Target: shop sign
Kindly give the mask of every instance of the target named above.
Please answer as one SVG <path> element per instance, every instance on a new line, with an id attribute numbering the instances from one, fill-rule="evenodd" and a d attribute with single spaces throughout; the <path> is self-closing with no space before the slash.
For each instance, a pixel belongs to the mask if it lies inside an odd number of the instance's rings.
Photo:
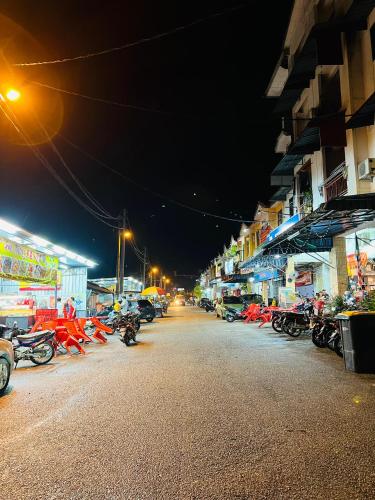
<path id="1" fill-rule="evenodd" d="M 232 274 L 233 272 L 234 267 L 234 263 L 233 259 L 228 259 L 230 260 L 225 261 L 224 267 L 225 271 L 225 274 L 228 275 Z"/>
<path id="2" fill-rule="evenodd" d="M 253 269 L 249 267 L 250 268 L 241 268 L 240 270 L 240 274 L 244 275 L 249 274 L 251 274 L 253 271 Z"/>
<path id="3" fill-rule="evenodd" d="M 283 233 L 284 232 L 300 220 L 300 215 L 301 214 L 297 213 L 286 221 L 281 224 L 276 228 L 269 233 L 265 241 L 267 242 L 267 243 L 272 241 L 275 237 Z"/>
<path id="4" fill-rule="evenodd" d="M 254 282 L 259 282 L 273 279 L 278 277 L 278 273 L 279 273 L 277 269 L 274 269 L 270 270 L 266 270 L 254 273 Z"/>
<path id="5" fill-rule="evenodd" d="M 18 244 L 9 240 L 0 237 L 0 276 L 10 280 L 25 281 L 35 283 L 40 283 L 52 285 L 56 285 L 57 281 L 58 263 L 58 258 L 37 251 L 27 246 Z"/>
<path id="6" fill-rule="evenodd" d="M 263 243 L 266 241 L 267 237 L 270 233 L 272 228 L 271 227 L 268 223 L 264 223 L 260 231 L 260 242 Z"/>
<path id="7" fill-rule="evenodd" d="M 313 283 L 312 276 L 312 272 L 310 271 L 299 271 L 295 281 L 295 286 L 298 287 L 310 285 Z"/>
<path id="8" fill-rule="evenodd" d="M 282 307 L 287 307 L 295 303 L 297 299 L 296 294 L 294 289 L 290 287 L 280 287 L 279 290 L 279 305 Z"/>
<path id="9" fill-rule="evenodd" d="M 347 255 L 347 266 L 348 276 L 353 277 L 353 276 L 357 276 L 358 272 L 358 266 L 357 257 L 355 253 L 352 253 Z M 362 251 L 360 253 L 360 266 L 364 268 L 367 264 L 368 260 L 368 256 L 366 252 Z"/>

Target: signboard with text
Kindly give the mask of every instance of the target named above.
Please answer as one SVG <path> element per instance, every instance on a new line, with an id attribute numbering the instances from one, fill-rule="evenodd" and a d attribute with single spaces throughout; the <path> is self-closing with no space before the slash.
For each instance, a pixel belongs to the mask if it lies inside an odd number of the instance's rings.
<path id="1" fill-rule="evenodd" d="M 25 281 L 35 283 L 40 283 L 52 285 L 56 285 L 57 281 L 58 263 L 58 258 L 37 251 L 27 246 L 16 243 L 1 237 L 0 238 L 0 277 L 12 280 Z"/>

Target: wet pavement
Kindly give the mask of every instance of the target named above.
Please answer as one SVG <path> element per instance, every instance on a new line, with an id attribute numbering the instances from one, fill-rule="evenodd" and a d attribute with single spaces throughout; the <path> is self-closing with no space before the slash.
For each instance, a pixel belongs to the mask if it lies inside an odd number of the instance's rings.
<path id="1" fill-rule="evenodd" d="M 271 329 L 238 323 L 230 324 L 196 308 L 170 308 L 169 317 L 142 326 L 139 345 L 127 348 L 112 336 L 108 344 L 89 346 L 87 356 L 59 356 L 49 365 L 37 368 L 26 363 L 14 372 L 8 392 L 0 401 L 0 499 L 8 499 L 352 499 L 374 499 L 375 486 L 375 376 L 345 373 L 342 360 L 330 351 L 317 349 L 308 337 L 293 339 L 273 333 Z"/>

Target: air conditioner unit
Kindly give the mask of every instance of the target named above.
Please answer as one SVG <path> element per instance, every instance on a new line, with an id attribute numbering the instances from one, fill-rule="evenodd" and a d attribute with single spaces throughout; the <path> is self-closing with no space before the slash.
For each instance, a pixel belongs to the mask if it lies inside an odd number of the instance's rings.
<path id="1" fill-rule="evenodd" d="M 364 160 L 358 164 L 358 176 L 360 180 L 371 180 L 374 176 L 375 178 L 375 159 L 373 158 L 369 158 Z"/>

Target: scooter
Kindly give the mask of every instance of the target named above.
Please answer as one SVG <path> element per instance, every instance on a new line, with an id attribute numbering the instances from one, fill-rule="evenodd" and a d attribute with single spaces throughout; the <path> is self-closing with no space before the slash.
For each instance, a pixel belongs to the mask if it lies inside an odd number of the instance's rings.
<path id="1" fill-rule="evenodd" d="M 243 317 L 242 313 L 244 310 L 245 309 L 239 310 L 238 310 L 234 308 L 227 307 L 227 310 L 225 315 L 225 319 L 229 322 L 233 322 L 237 320 L 244 320 L 244 315 Z"/>
<path id="2" fill-rule="evenodd" d="M 212 302 L 206 302 L 206 303 L 204 307 L 207 313 L 208 312 L 214 312 L 215 310 L 215 308 Z"/>
<path id="3" fill-rule="evenodd" d="M 43 365 L 49 363 L 55 354 L 55 347 L 53 341 L 55 332 L 51 330 L 45 330 L 32 333 L 26 333 L 24 330 L 18 329 L 16 322 L 11 329 L 5 325 L 0 325 L 0 337 L 12 342 L 14 354 L 15 366 L 17 367 L 18 362 L 22 360 L 28 360 L 37 365 Z"/>

